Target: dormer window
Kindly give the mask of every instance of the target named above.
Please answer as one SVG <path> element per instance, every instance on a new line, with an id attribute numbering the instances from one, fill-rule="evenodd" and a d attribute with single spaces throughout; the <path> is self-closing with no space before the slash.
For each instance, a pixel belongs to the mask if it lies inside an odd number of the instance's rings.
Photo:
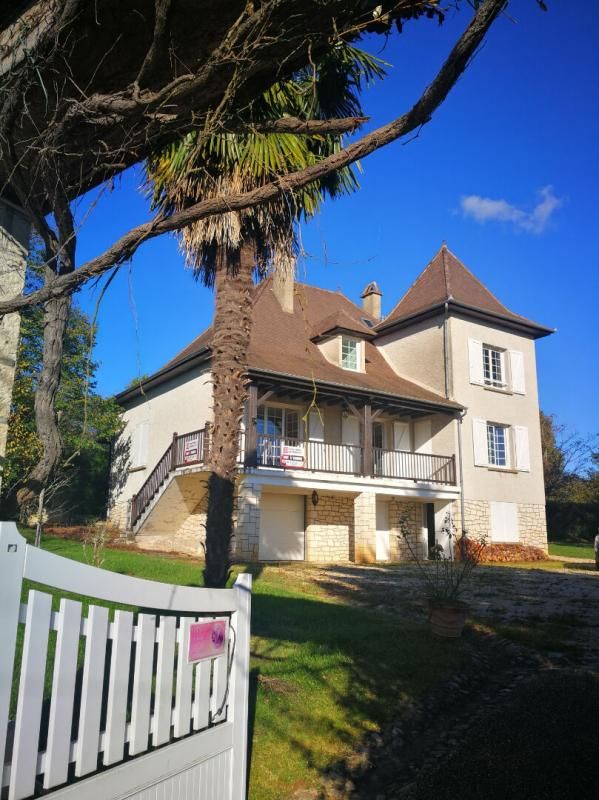
<path id="1" fill-rule="evenodd" d="M 506 387 L 504 356 L 504 351 L 492 347 L 488 345 L 483 345 L 483 375 L 485 385 L 501 388 Z"/>
<path id="2" fill-rule="evenodd" d="M 360 341 L 346 336 L 341 336 L 341 365 L 343 369 L 358 371 L 360 370 L 361 362 Z"/>

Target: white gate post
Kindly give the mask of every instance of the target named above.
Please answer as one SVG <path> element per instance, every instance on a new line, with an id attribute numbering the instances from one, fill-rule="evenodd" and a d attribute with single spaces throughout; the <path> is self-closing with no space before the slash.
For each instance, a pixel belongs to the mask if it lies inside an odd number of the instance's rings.
<path id="1" fill-rule="evenodd" d="M 1 635 L 0 658 L 0 784 L 3 769 L 10 707 L 16 638 L 19 618 L 22 585 L 26 547 L 26 540 L 20 535 L 14 522 L 0 522 L 0 629 Z"/>
<path id="2" fill-rule="evenodd" d="M 247 790 L 246 786 L 248 741 L 248 709 L 250 646 L 251 600 L 252 577 L 250 574 L 242 574 L 237 577 L 234 587 L 237 598 L 237 609 L 233 616 L 232 622 L 236 633 L 236 640 L 232 673 L 232 710 L 233 732 L 232 772 L 232 783 L 231 800 L 246 800 Z"/>

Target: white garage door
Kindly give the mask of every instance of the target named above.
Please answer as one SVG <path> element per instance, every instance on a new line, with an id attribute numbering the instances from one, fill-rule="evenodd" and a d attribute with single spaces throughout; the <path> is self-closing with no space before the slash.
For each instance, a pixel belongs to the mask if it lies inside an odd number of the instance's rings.
<path id="1" fill-rule="evenodd" d="M 304 499 L 303 495 L 262 494 L 260 505 L 261 518 L 260 527 L 259 560 L 304 560 Z"/>

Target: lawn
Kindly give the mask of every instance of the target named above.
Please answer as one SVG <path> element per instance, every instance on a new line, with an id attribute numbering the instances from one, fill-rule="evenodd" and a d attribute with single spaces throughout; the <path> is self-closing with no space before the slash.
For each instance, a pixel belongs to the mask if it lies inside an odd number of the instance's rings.
<path id="1" fill-rule="evenodd" d="M 594 559 L 595 555 L 594 550 L 592 545 L 588 543 L 573 543 L 551 542 L 549 544 L 549 554 L 553 556 L 578 558 L 583 559 Z"/>
<path id="2" fill-rule="evenodd" d="M 254 573 L 252 625 L 251 723 L 252 733 L 250 800 L 282 800 L 298 789 L 317 787 L 327 769 L 350 756 L 366 732 L 375 731 L 399 713 L 404 705 L 465 664 L 466 655 L 462 643 L 435 641 L 426 626 L 403 620 L 393 613 L 351 606 L 345 599 L 332 598 L 300 569 L 294 571 L 253 565 L 247 568 Z M 186 585 L 199 585 L 201 568 L 195 562 L 106 548 L 104 568 L 124 574 Z M 58 555 L 84 561 L 86 555 L 80 543 L 47 536 L 43 547 Z"/>

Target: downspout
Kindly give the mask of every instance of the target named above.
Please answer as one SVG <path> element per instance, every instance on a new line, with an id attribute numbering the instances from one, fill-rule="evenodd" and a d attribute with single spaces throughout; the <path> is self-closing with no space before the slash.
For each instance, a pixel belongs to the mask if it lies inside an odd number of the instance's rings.
<path id="1" fill-rule="evenodd" d="M 459 470 L 460 499 L 461 521 L 461 532 L 463 537 L 466 537 L 465 518 L 465 506 L 464 491 L 463 468 L 462 432 L 462 425 L 465 412 L 461 411 L 458 417 L 458 448 Z"/>
<path id="2" fill-rule="evenodd" d="M 448 301 L 445 301 L 444 308 L 443 335 L 444 361 L 444 374 L 445 398 L 449 400 L 449 387 L 448 364 L 448 321 Z"/>

